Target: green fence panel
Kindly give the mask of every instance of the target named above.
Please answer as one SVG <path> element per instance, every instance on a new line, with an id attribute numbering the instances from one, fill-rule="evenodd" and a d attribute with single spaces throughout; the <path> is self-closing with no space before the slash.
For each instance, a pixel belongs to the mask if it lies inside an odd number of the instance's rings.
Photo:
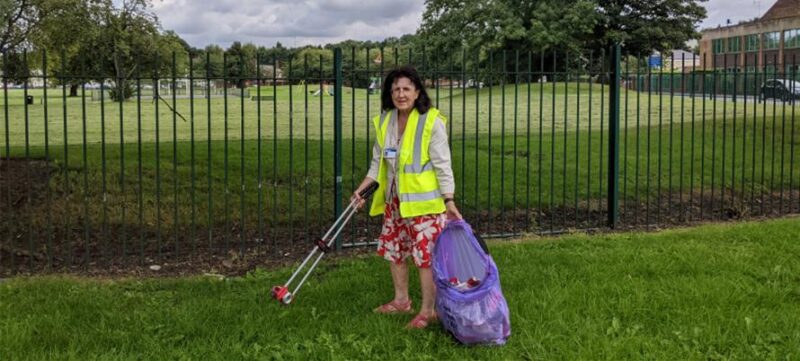
<path id="1" fill-rule="evenodd" d="M 330 226 L 370 167 L 375 136 L 370 120 L 382 112 L 383 78 L 398 65 L 411 64 L 418 69 L 433 103 L 445 117 L 458 205 L 466 219 L 485 237 L 506 237 L 530 233 L 553 234 L 575 230 L 652 227 L 703 221 L 780 215 L 800 212 L 797 101 L 764 91 L 770 82 L 799 79 L 795 59 L 786 59 L 782 68 L 746 65 L 739 71 L 714 70 L 696 63 L 676 71 L 648 68 L 644 58 L 627 55 L 624 47 L 589 54 L 537 49 L 508 49 L 483 53 L 469 49 L 448 53 L 406 46 L 399 48 L 319 49 L 290 58 L 230 56 L 222 53 L 174 54 L 168 59 L 153 59 L 129 74 L 70 74 L 58 56 L 37 55 L 36 71 L 27 70 L 28 53 L 4 53 L 0 122 L 0 275 L 46 272 L 77 272 L 168 264 L 191 265 L 193 258 L 233 264 L 268 257 L 299 257 Z M 338 247 L 373 246 L 381 230 L 381 220 L 359 212 L 340 236 Z M 177 59 L 188 56 L 188 67 L 179 67 Z"/>

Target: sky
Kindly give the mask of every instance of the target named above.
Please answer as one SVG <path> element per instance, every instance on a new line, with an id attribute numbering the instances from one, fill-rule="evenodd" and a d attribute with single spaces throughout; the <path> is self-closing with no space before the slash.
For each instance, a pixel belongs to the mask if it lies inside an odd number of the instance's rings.
<path id="1" fill-rule="evenodd" d="M 704 4 L 707 10 L 707 19 L 701 23 L 700 29 L 717 27 L 719 25 L 725 26 L 727 21 L 730 20 L 732 24 L 736 24 L 741 21 L 748 20 L 761 16 L 774 4 L 776 0 L 710 0 Z"/>
<path id="2" fill-rule="evenodd" d="M 363 40 L 382 40 L 388 37 L 414 33 L 419 25 L 424 7 L 423 0 L 216 0 L 207 1 L 186 0 L 153 0 L 154 10 L 164 29 L 173 30 L 192 46 L 201 47 L 213 43 L 226 47 L 236 40 L 244 43 L 251 42 L 257 45 L 272 46 L 277 42 L 289 47 L 333 43 L 348 39 Z"/>
<path id="3" fill-rule="evenodd" d="M 153 0 L 154 10 L 164 29 L 175 31 L 192 46 L 202 47 L 213 43 L 227 48 L 233 41 L 248 42 L 269 47 L 279 42 L 288 47 L 333 43 L 348 39 L 377 41 L 393 36 L 397 37 L 415 32 L 421 21 L 425 0 L 213 0 L 209 1 L 189 0 Z M 710 0 L 704 4 L 708 11 L 708 18 L 700 24 L 700 29 L 725 25 L 728 18 L 733 23 L 761 16 L 774 2 L 774 0 Z"/>

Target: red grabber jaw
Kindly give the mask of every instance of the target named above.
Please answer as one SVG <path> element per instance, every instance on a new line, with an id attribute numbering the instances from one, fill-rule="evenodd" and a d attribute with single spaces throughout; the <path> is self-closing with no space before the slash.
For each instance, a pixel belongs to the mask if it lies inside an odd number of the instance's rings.
<path id="1" fill-rule="evenodd" d="M 279 301 L 283 304 L 286 305 L 290 304 L 293 299 L 291 292 L 289 292 L 288 287 L 284 286 L 274 286 L 271 291 L 272 297 Z"/>

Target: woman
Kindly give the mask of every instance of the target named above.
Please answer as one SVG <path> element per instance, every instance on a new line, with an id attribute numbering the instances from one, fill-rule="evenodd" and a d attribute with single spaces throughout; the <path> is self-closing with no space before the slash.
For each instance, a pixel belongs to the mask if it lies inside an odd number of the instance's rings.
<path id="1" fill-rule="evenodd" d="M 351 198 L 360 209 L 365 201 L 359 196 L 360 192 L 374 182 L 379 182 L 379 187 L 373 196 L 370 215 L 384 215 L 384 220 L 377 253 L 389 261 L 394 289 L 394 299 L 376 308 L 375 312 L 384 314 L 413 313 L 412 304 L 408 292 L 408 269 L 406 259 L 411 257 L 418 268 L 422 293 L 422 304 L 419 312 L 406 327 L 411 328 L 424 328 L 437 319 L 434 308 L 435 288 L 431 268 L 431 255 L 436 239 L 444 227 L 446 219 L 462 219 L 453 199 L 455 187 L 445 124 L 446 120 L 431 104 L 430 99 L 415 69 L 411 67 L 402 67 L 390 72 L 383 83 L 382 102 L 383 113 L 372 121 L 377 139 L 373 148 L 373 157 L 368 173 Z"/>

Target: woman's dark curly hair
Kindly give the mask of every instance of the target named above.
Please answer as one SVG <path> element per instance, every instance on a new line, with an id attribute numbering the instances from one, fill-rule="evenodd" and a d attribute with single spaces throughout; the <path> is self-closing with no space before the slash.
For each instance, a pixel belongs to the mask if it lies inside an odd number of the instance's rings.
<path id="1" fill-rule="evenodd" d="M 392 85 L 396 79 L 405 77 L 409 79 L 419 91 L 419 95 L 414 104 L 415 107 L 420 114 L 425 114 L 431 106 L 431 101 L 421 80 L 415 68 L 411 66 L 403 66 L 389 72 L 383 83 L 383 88 L 381 96 L 381 106 L 383 111 L 388 111 L 395 108 L 392 98 Z"/>

